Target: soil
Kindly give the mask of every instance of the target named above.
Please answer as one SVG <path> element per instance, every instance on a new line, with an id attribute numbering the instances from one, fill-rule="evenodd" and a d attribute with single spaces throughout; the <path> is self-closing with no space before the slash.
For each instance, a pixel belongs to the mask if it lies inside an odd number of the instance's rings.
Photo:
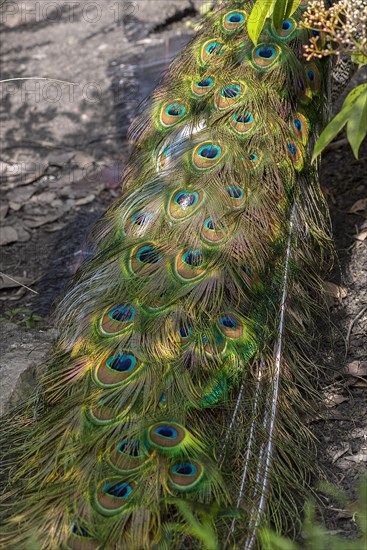
<path id="1" fill-rule="evenodd" d="M 2 79 L 38 76 L 65 81 L 51 84 L 51 80 L 2 82 L 3 105 L 0 112 L 2 140 L 1 169 L 5 177 L 0 206 L 10 242 L 1 247 L 1 273 L 24 282 L 38 294 L 11 283 L 7 276 L 0 292 L 0 306 L 4 316 L 9 318 L 9 311 L 20 308 L 10 328 L 3 325 L 5 338 L 1 348 L 10 362 L 20 345 L 16 327 L 28 316 L 21 311 L 28 309 L 45 319 L 35 324 L 32 334 L 43 333 L 53 322 L 53 310 L 73 273 L 88 251 L 84 243 L 88 230 L 118 194 L 118 175 L 129 154 L 126 132 L 135 110 L 143 98 L 150 93 L 169 61 L 194 32 L 189 24 L 197 15 L 200 1 L 141 1 L 124 4 L 108 0 L 102 3 L 74 2 L 73 12 L 68 2 L 27 1 L 1 4 L 2 58 Z M 355 499 L 356 480 L 366 468 L 367 448 L 366 374 L 367 368 L 367 290 L 366 286 L 367 240 L 367 146 L 362 147 L 359 161 L 355 160 L 348 144 L 342 139 L 323 157 L 321 181 L 329 203 L 338 259 L 329 286 L 331 294 L 331 331 L 326 331 L 321 352 L 322 365 L 328 373 L 333 369 L 333 383 L 324 388 L 329 404 L 329 417 L 312 421 L 312 428 L 318 439 L 318 459 L 326 471 L 328 480 L 345 490 L 350 499 Z M 323 514 L 327 528 L 353 539 L 357 531 L 353 518 L 325 496 Z M 14 166 L 21 166 L 21 177 L 12 177 Z M 95 12 L 91 4 L 96 4 L 101 12 Z M 99 178 L 89 178 L 98 171 Z M 24 328 L 19 328 L 23 342 Z"/>

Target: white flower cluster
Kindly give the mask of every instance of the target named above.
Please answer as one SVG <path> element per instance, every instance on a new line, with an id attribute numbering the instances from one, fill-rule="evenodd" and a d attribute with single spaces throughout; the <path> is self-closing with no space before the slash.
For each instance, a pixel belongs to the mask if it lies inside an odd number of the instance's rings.
<path id="1" fill-rule="evenodd" d="M 302 25 L 310 29 L 321 32 L 324 36 L 324 40 L 321 40 L 319 36 L 312 37 L 309 45 L 305 46 L 307 60 L 313 57 L 321 57 L 332 54 L 346 53 L 351 55 L 357 53 L 367 57 L 367 0 L 340 0 L 328 9 L 325 5 L 324 0 L 311 0 L 305 13 Z"/>

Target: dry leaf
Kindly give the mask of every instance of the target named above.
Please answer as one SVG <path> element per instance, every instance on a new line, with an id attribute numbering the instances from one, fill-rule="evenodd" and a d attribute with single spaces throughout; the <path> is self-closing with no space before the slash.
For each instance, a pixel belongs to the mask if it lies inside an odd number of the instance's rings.
<path id="1" fill-rule="evenodd" d="M 327 296 L 331 298 L 331 299 L 340 303 L 347 295 L 347 291 L 345 288 L 335 284 L 335 283 L 324 281 L 323 284 L 324 290 Z"/>
<path id="2" fill-rule="evenodd" d="M 356 454 L 357 455 L 346 456 L 345 459 L 357 463 L 367 462 L 367 451 Z"/>
<path id="3" fill-rule="evenodd" d="M 325 405 L 329 408 L 331 408 L 337 406 L 342 403 L 349 400 L 348 398 L 340 394 L 338 394 L 330 392 L 324 392 L 324 399 Z"/>
<path id="4" fill-rule="evenodd" d="M 347 375 L 348 375 L 356 377 L 367 377 L 367 361 L 354 361 L 350 363 L 345 367 L 343 372 Z"/>
<path id="5" fill-rule="evenodd" d="M 366 230 L 364 231 L 363 231 L 357 235 L 356 235 L 355 239 L 359 241 L 365 241 L 367 238 L 367 230 Z"/>
<path id="6" fill-rule="evenodd" d="M 354 203 L 348 212 L 353 214 L 359 212 L 363 211 L 367 209 L 367 198 L 362 198 L 364 199 L 360 199 Z"/>

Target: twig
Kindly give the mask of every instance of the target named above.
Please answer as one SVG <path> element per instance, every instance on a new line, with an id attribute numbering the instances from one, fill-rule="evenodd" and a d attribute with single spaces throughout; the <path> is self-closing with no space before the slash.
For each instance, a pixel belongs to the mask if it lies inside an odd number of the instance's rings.
<path id="1" fill-rule="evenodd" d="M 346 348 L 345 357 L 347 356 L 350 346 L 350 341 L 352 330 L 354 325 L 362 316 L 367 309 L 367 305 L 365 307 L 361 309 L 359 313 L 352 319 L 349 325 L 349 326 L 346 338 Z"/>
<path id="2" fill-rule="evenodd" d="M 0 272 L 0 275 L 6 277 L 12 281 L 16 283 L 20 286 L 25 288 L 33 293 L 38 295 L 39 293 L 36 291 L 32 289 L 26 285 L 4 273 Z"/>

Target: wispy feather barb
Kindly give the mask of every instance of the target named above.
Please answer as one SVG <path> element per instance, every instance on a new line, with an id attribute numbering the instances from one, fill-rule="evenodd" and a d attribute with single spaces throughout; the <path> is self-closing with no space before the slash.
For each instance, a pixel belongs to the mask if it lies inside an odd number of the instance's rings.
<path id="1" fill-rule="evenodd" d="M 11 414 L 2 425 L 0 442 L 7 474 L 2 500 L 1 549 L 26 550 L 35 539 L 41 550 L 161 550 L 173 548 L 219 548 L 223 540 L 228 548 L 255 548 L 259 526 L 270 520 L 280 530 L 298 510 L 298 500 L 309 483 L 304 466 L 309 433 L 302 420 L 309 396 L 315 393 L 307 347 L 318 302 L 319 272 L 328 255 L 327 213 L 310 155 L 323 118 L 329 67 L 324 62 L 306 63 L 302 52 L 310 33 L 299 26 L 306 2 L 277 31 L 269 19 L 255 47 L 245 30 L 252 2 L 231 0 L 221 3 L 178 57 L 129 132 L 136 148 L 123 175 L 123 192 L 94 229 L 91 241 L 93 254 L 83 263 L 58 311 L 60 337 L 47 364 L 40 369 L 38 396 Z"/>

